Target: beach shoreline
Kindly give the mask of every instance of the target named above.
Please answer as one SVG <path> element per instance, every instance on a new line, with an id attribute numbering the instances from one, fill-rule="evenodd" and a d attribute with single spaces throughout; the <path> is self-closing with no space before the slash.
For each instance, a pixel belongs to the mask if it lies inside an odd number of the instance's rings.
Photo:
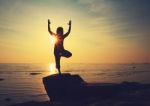
<path id="1" fill-rule="evenodd" d="M 1 106 L 16 105 L 18 105 L 18 103 L 22 103 L 19 105 L 25 105 L 30 101 L 34 101 L 35 106 L 36 105 L 41 104 L 46 105 L 46 101 L 49 102 L 48 100 L 49 100 L 48 96 L 47 96 L 42 82 L 42 78 L 47 76 L 51 74 L 50 73 L 48 69 L 47 71 L 47 65 L 43 65 L 39 64 L 40 65 L 32 64 L 0 64 L 0 69 L 1 67 L 0 74 L 1 72 L 0 78 L 5 79 L 0 81 L 0 102 Z M 150 83 L 149 76 L 150 75 L 149 70 L 150 65 L 148 64 L 133 64 L 137 67 L 133 69 L 133 65 L 130 64 L 123 65 L 117 64 L 109 65 L 111 64 L 105 64 L 107 65 L 101 64 L 66 64 L 65 66 L 64 64 L 64 69 L 63 73 L 79 74 L 88 84 L 96 85 L 98 84 L 105 85 L 118 84 L 123 82 L 136 82 L 142 84 L 148 84 Z M 121 104 L 125 104 L 126 102 L 130 102 L 135 104 L 137 102 L 144 104 L 144 103 L 148 104 L 149 99 L 141 99 L 131 100 L 116 98 L 113 97 L 104 99 L 98 98 L 84 98 L 87 100 L 79 101 L 72 101 L 68 100 L 67 102 L 57 101 L 55 102 L 50 100 L 50 105 L 55 105 L 53 106 L 60 104 L 59 106 L 68 105 L 72 104 L 85 105 L 87 106 L 93 104 L 102 104 L 101 106 L 105 106 L 104 104 L 109 104 L 110 102 L 115 105 L 121 102 Z M 149 90 L 142 90 L 142 92 L 136 91 L 130 94 L 124 93 L 120 93 L 121 97 L 123 95 L 127 95 L 126 98 L 132 97 L 132 98 L 138 97 L 141 95 L 150 95 Z M 133 97 L 130 95 L 135 95 Z M 41 101 L 45 101 L 45 102 L 41 102 Z M 86 67 L 89 66 L 90 65 L 90 67 Z"/>
<path id="2" fill-rule="evenodd" d="M 95 98 L 89 98 L 91 99 L 87 99 L 80 101 L 54 101 L 56 102 L 48 101 L 41 101 L 43 102 L 36 101 L 32 101 L 21 103 L 13 104 L 8 106 L 150 106 L 150 100 L 146 99 L 140 100 L 136 99 L 138 100 L 134 99 L 129 100 L 126 98 L 127 99 L 111 98 L 107 99 Z"/>
<path id="3" fill-rule="evenodd" d="M 150 89 L 150 84 L 142 84 L 135 82 L 123 82 L 119 85 L 123 87 L 126 86 L 132 86 L 136 88 L 134 89 L 126 89 L 122 91 L 121 89 L 117 89 L 120 90 L 118 94 L 110 96 L 111 97 L 91 97 L 93 96 L 87 98 L 75 100 L 71 100 L 53 101 L 41 101 L 43 102 L 36 101 L 32 101 L 21 103 L 13 104 L 8 106 L 150 106 Z M 101 84 L 104 86 L 109 86 L 106 84 Z M 136 90 L 137 84 L 139 88 L 137 88 Z M 110 85 L 113 86 L 114 86 L 114 84 Z"/>

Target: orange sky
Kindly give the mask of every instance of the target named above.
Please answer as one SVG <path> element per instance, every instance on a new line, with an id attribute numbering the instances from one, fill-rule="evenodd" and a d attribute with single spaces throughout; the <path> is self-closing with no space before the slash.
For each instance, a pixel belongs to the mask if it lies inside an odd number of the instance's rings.
<path id="1" fill-rule="evenodd" d="M 76 1 L 72 0 L 57 0 L 59 1 L 53 0 L 41 0 L 32 1 L 18 0 L 11 1 L 5 0 L 1 0 L 0 3 L 0 38 L 0 63 L 42 63 L 46 63 L 54 61 L 53 50 L 53 46 L 50 42 L 50 36 L 47 30 L 47 19 L 51 19 L 51 26 L 53 31 L 55 32 L 58 26 L 62 26 L 65 32 L 69 29 L 67 24 L 70 19 L 72 20 L 72 29 L 70 35 L 65 39 L 65 43 L 64 48 L 72 52 L 73 56 L 68 59 L 62 59 L 62 62 L 83 63 L 135 63 L 150 62 L 150 55 L 149 40 L 150 40 L 148 27 L 150 27 L 147 19 L 149 15 L 146 10 L 146 5 L 140 7 L 136 7 L 132 8 L 132 6 L 125 2 L 128 8 L 124 7 L 121 2 L 116 2 L 100 0 L 99 1 L 93 0 L 80 0 Z M 146 16 L 144 20 L 137 15 L 141 15 Z M 120 3 L 120 8 L 115 6 Z M 137 13 L 133 8 L 137 8 Z M 131 9 L 133 13 L 129 13 Z M 137 2 L 138 5 L 141 4 Z"/>

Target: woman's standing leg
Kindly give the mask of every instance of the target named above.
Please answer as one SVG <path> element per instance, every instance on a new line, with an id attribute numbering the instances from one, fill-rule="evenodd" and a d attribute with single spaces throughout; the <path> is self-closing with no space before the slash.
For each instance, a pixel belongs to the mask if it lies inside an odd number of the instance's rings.
<path id="1" fill-rule="evenodd" d="M 60 75 L 61 75 L 60 66 L 60 55 L 56 54 L 58 55 L 55 55 L 55 59 L 56 67 Z"/>

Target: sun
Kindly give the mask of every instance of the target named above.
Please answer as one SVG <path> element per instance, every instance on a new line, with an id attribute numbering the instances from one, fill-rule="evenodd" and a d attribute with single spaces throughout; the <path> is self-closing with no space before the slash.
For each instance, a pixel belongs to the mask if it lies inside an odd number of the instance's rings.
<path id="1" fill-rule="evenodd" d="M 54 36 L 50 36 L 50 40 L 51 44 L 55 44 L 57 42 L 57 38 Z"/>
<path id="2" fill-rule="evenodd" d="M 50 74 L 55 74 L 56 72 L 56 70 L 55 63 L 51 63 L 50 62 L 49 67 Z"/>

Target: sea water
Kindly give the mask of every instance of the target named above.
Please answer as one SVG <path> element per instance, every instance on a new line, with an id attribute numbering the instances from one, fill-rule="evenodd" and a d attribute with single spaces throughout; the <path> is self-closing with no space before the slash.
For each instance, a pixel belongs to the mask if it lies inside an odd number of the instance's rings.
<path id="1" fill-rule="evenodd" d="M 48 96 L 47 96 L 42 82 L 42 78 L 51 74 L 52 74 L 49 67 L 50 67 L 49 64 L 0 64 L 0 106 L 6 106 L 12 104 L 25 102 L 30 101 L 45 101 L 49 100 Z M 144 83 L 150 83 L 150 64 L 93 64 L 73 63 L 65 63 L 67 64 L 62 64 L 62 72 L 64 73 L 79 74 L 86 82 L 91 83 L 119 83 L 123 81 L 137 82 Z"/>

